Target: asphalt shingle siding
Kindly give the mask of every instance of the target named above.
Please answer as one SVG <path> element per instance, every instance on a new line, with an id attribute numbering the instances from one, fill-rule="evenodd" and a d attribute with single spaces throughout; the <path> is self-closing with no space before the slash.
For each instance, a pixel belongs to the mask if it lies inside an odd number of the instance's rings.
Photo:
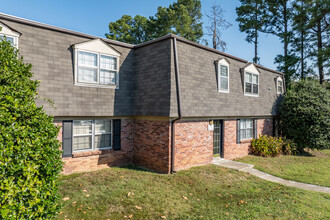
<path id="1" fill-rule="evenodd" d="M 281 75 L 258 68 L 261 72 L 259 76 L 259 97 L 254 97 L 244 96 L 242 77 L 240 70 L 246 63 L 226 57 L 230 63 L 229 69 L 230 73 L 229 85 L 230 93 L 218 93 L 217 82 L 217 75 L 215 61 L 224 57 L 224 56 L 178 41 L 178 54 L 180 74 L 182 109 L 182 115 L 185 117 L 196 117 L 207 116 L 212 117 L 216 116 L 221 117 L 252 116 L 268 116 L 275 115 L 278 98 L 276 91 L 276 87 L 275 78 Z"/>
<path id="2" fill-rule="evenodd" d="M 19 49 L 26 62 L 32 63 L 33 67 L 34 78 L 42 81 L 38 91 L 41 97 L 38 101 L 38 105 L 43 105 L 47 113 L 59 117 L 70 117 L 77 116 L 81 117 L 112 116 L 151 116 L 178 117 L 177 89 L 176 85 L 173 40 L 173 36 L 132 48 L 116 45 L 110 41 L 110 45 L 120 53 L 119 89 L 99 88 L 74 85 L 74 63 L 71 45 L 91 40 L 86 37 L 13 21 L 3 20 L 4 23 L 22 33 L 19 39 Z M 230 93 L 219 93 L 217 87 L 217 75 L 215 61 L 224 56 L 177 39 L 180 78 L 182 110 L 182 117 L 221 117 L 266 116 L 275 115 L 278 99 L 275 80 L 280 74 L 259 68 L 261 72 L 259 76 L 259 97 L 244 96 L 242 77 L 240 70 L 247 63 L 236 59 L 227 57 L 230 64 Z M 48 98 L 54 101 L 55 107 L 43 100 Z"/>
<path id="3" fill-rule="evenodd" d="M 163 116 L 168 117 L 170 113 L 171 77 L 171 38 L 166 40 L 162 41 L 142 47 L 134 49 L 135 65 L 134 107 L 135 107 L 134 112 L 136 116 Z"/>
<path id="4" fill-rule="evenodd" d="M 87 41 L 90 39 L 46 29 L 5 20 L 3 22 L 22 33 L 19 39 L 19 49 L 21 54 L 24 58 L 24 61 L 33 64 L 32 72 L 34 73 L 34 78 L 42 81 L 38 90 L 41 97 L 38 101 L 38 105 L 43 105 L 47 113 L 56 116 L 124 116 L 133 114 L 133 51 L 127 48 L 111 45 L 115 49 L 121 53 L 120 62 L 120 74 L 119 72 L 120 89 L 99 88 L 91 87 L 74 86 L 73 56 L 71 45 Z M 55 109 L 47 102 L 43 100 L 47 98 L 53 100 L 55 104 Z"/>

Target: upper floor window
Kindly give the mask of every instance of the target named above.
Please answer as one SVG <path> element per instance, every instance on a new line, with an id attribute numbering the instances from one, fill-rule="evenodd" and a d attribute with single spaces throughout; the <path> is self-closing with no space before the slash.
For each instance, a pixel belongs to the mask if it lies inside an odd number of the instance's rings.
<path id="1" fill-rule="evenodd" d="M 248 73 L 250 72 L 245 72 L 245 94 L 258 95 L 259 93 L 259 76 L 258 74 Z"/>
<path id="2" fill-rule="evenodd" d="M 4 39 L 4 38 L 8 41 L 14 46 L 17 48 L 18 48 L 18 39 L 21 34 L 18 32 L 14 30 L 8 26 L 0 22 L 0 39 Z"/>
<path id="3" fill-rule="evenodd" d="M 282 94 L 283 92 L 283 82 L 282 78 L 278 77 L 277 80 L 277 92 L 278 94 Z"/>
<path id="4" fill-rule="evenodd" d="M 229 61 L 228 63 L 227 59 L 223 58 L 218 61 L 218 91 L 221 92 L 229 93 Z"/>
<path id="5" fill-rule="evenodd" d="M 74 44 L 75 54 L 75 84 L 80 85 L 97 87 L 114 88 L 119 88 L 119 58 L 120 54 L 100 39 L 90 41 L 75 45 Z"/>
<path id="6" fill-rule="evenodd" d="M 259 71 L 253 63 L 248 63 L 246 67 L 243 68 L 244 72 L 244 95 L 249 96 L 254 96 L 258 97 L 259 95 L 259 80 L 260 82 L 259 75 Z"/>
<path id="7" fill-rule="evenodd" d="M 115 57 L 99 54 L 101 53 L 95 53 L 78 50 L 78 64 L 77 83 L 90 83 L 102 85 L 116 85 L 117 67 L 117 58 Z"/>

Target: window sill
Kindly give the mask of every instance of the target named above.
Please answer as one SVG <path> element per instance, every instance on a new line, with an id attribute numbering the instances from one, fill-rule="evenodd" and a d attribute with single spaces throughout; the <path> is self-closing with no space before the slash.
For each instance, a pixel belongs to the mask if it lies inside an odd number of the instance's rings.
<path id="1" fill-rule="evenodd" d="M 259 97 L 259 94 L 257 95 L 246 93 L 244 93 L 244 96 L 255 97 Z"/>
<path id="2" fill-rule="evenodd" d="M 219 93 L 227 93 L 228 95 L 229 91 L 230 90 L 218 90 Z"/>
<path id="3" fill-rule="evenodd" d="M 104 148 L 106 149 L 91 150 L 87 150 L 79 152 L 77 151 L 78 152 L 73 152 L 72 157 L 75 158 L 82 157 L 86 157 L 95 155 L 108 154 L 114 151 L 112 150 L 114 149 L 108 148 Z"/>
<path id="4" fill-rule="evenodd" d="M 119 86 L 117 85 L 106 85 L 92 84 L 78 83 L 73 84 L 76 86 L 87 87 L 98 88 L 113 89 L 119 89 Z"/>
<path id="5" fill-rule="evenodd" d="M 250 143 L 252 142 L 252 138 L 250 139 L 245 139 L 240 141 L 241 144 Z"/>

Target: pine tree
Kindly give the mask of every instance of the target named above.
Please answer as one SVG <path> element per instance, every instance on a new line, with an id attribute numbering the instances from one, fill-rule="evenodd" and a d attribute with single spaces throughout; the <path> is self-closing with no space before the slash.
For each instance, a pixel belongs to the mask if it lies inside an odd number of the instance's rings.
<path id="1" fill-rule="evenodd" d="M 314 0 L 311 2 L 311 6 L 308 11 L 311 18 L 308 25 L 311 31 L 311 38 L 312 42 L 310 45 L 310 56 L 315 58 L 317 63 L 320 84 L 323 84 L 325 79 L 325 70 L 324 72 L 325 67 L 329 67 L 330 49 L 330 29 L 329 25 L 330 21 L 330 0 Z"/>
<path id="2" fill-rule="evenodd" d="M 258 56 L 258 48 L 259 40 L 258 42 L 259 33 L 261 30 L 264 24 L 265 15 L 265 11 L 264 0 L 240 0 L 241 4 L 241 6 L 236 8 L 236 11 L 238 18 L 235 20 L 239 22 L 239 27 L 241 32 L 245 32 L 247 34 L 246 41 L 254 44 L 255 50 L 253 61 L 255 63 L 260 63 L 260 59 Z"/>

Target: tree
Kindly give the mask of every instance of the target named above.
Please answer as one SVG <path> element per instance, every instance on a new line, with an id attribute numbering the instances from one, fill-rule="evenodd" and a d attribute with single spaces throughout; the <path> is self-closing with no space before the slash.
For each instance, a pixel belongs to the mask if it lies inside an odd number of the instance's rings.
<path id="1" fill-rule="evenodd" d="M 201 0 L 178 0 L 167 8 L 165 7 L 159 7 L 155 16 L 150 18 L 153 26 L 152 29 L 154 32 L 154 38 L 160 37 L 172 33 L 181 36 L 187 39 L 198 43 L 203 35 L 201 6 Z"/>
<path id="2" fill-rule="evenodd" d="M 211 7 L 211 9 L 210 14 L 206 16 L 209 18 L 210 26 L 207 26 L 207 29 L 212 37 L 212 40 L 213 48 L 217 50 L 219 45 L 221 49 L 224 52 L 226 48 L 226 44 L 222 39 L 222 35 L 221 30 L 223 30 L 228 28 L 233 25 L 226 21 L 223 14 L 224 10 L 222 9 L 221 4 L 217 5 L 214 3 Z"/>
<path id="3" fill-rule="evenodd" d="M 264 0 L 240 0 L 241 4 L 241 6 L 236 8 L 236 11 L 238 18 L 235 20 L 239 22 L 239 27 L 241 32 L 245 32 L 247 34 L 246 41 L 250 43 L 253 43 L 255 48 L 255 52 L 253 60 L 254 63 L 260 63 L 260 59 L 258 56 L 258 41 L 259 33 L 264 25 L 265 21 L 265 9 Z"/>
<path id="4" fill-rule="evenodd" d="M 294 33 L 292 46 L 294 53 L 298 53 L 300 57 L 298 64 L 299 65 L 300 63 L 300 79 L 303 79 L 314 71 L 312 69 L 307 66 L 307 61 L 306 61 L 308 57 L 306 55 L 308 46 L 310 43 L 310 33 L 307 26 L 310 18 L 308 15 L 307 11 L 309 6 L 309 0 L 297 0 L 293 5 L 294 12 L 293 21 L 293 35 Z"/>
<path id="5" fill-rule="evenodd" d="M 134 19 L 129 15 L 125 15 L 120 19 L 114 22 L 110 22 L 109 27 L 109 33 L 105 34 L 107 38 L 121 41 L 123 42 L 135 44 L 140 43 L 160 37 L 172 33 L 181 36 L 193 41 L 198 42 L 203 35 L 202 23 L 201 2 L 200 0 L 179 0 L 168 7 L 158 7 L 156 15 L 150 17 L 149 19 L 139 15 L 135 16 Z"/>
<path id="6" fill-rule="evenodd" d="M 314 80 L 301 80 L 301 81 L 292 83 L 291 87 L 285 95 L 280 107 L 281 127 L 283 135 L 297 143 L 299 150 L 302 151 L 305 147 L 313 149 L 330 149 L 330 135 L 329 131 L 330 123 L 330 91 L 324 88 Z"/>
<path id="7" fill-rule="evenodd" d="M 55 216 L 59 210 L 57 189 L 58 191 L 58 178 L 62 168 L 62 161 L 59 141 L 57 139 L 59 128 L 53 124 L 53 118 L 45 113 L 42 107 L 37 107 L 35 103 L 39 81 L 32 80 L 31 65 L 24 63 L 22 58 L 18 58 L 18 51 L 7 40 L 0 40 L 0 153 L 0 213 L 1 219 L 49 219 Z"/>
<path id="8" fill-rule="evenodd" d="M 319 75 L 320 84 L 324 84 L 324 75 L 325 77 L 324 68 L 325 65 L 329 65 L 330 51 L 330 47 L 329 43 L 330 39 L 330 29 L 329 25 L 330 21 L 330 0 L 314 0 L 310 2 L 311 6 L 308 11 L 311 18 L 308 25 L 312 32 L 312 43 L 310 49 L 310 55 L 316 58 Z M 316 48 L 312 46 L 316 44 Z"/>
<path id="9" fill-rule="evenodd" d="M 138 15 L 136 15 L 133 19 L 131 16 L 127 15 L 123 15 L 120 19 L 115 22 L 110 22 L 109 25 L 109 33 L 105 34 L 108 39 L 116 40 L 128 43 L 135 44 L 141 43 L 150 40 L 151 38 L 149 31 L 149 22 L 148 18 Z"/>
<path id="10" fill-rule="evenodd" d="M 285 79 L 288 84 L 291 80 L 296 71 L 294 67 L 298 59 L 293 53 L 290 53 L 289 47 L 292 40 L 293 33 L 291 28 L 292 26 L 293 11 L 292 7 L 290 0 L 265 0 L 266 13 L 265 18 L 265 24 L 262 32 L 275 35 L 280 38 L 283 43 L 283 51 L 284 49 L 283 55 L 278 55 L 275 60 L 275 63 L 279 63 L 278 70 L 285 73 Z"/>

